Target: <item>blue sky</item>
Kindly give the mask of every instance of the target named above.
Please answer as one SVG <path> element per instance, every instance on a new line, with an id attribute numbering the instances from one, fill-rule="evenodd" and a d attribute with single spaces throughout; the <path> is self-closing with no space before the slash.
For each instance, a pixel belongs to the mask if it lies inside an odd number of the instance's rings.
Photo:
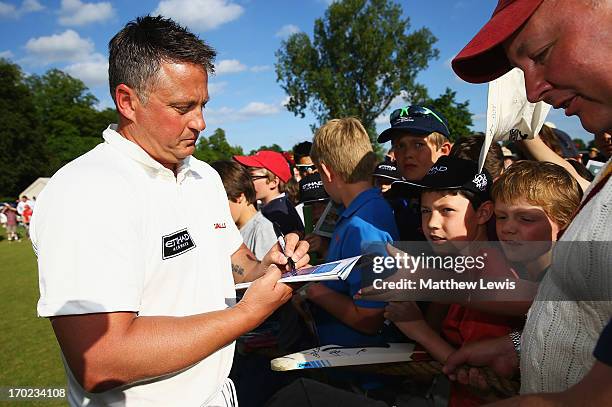
<path id="1" fill-rule="evenodd" d="M 211 100 L 205 111 L 207 127 L 203 134 L 208 136 L 217 126 L 224 129 L 231 144 L 241 145 L 247 151 L 265 144 L 277 143 L 285 148 L 312 137 L 309 126 L 315 119 L 309 115 L 302 119 L 287 111 L 283 105 L 286 96 L 277 81 L 274 69 L 275 53 L 284 38 L 291 33 L 301 30 L 311 36 L 315 19 L 323 16 L 329 0 L 160 0 L 118 1 L 49 0 L 0 0 L 0 56 L 18 63 L 26 73 L 42 73 L 51 68 L 59 68 L 84 81 L 100 101 L 100 107 L 112 107 L 107 85 L 107 42 L 128 21 L 146 13 L 167 15 L 185 25 L 218 50 L 217 74 L 210 79 Z M 450 67 L 450 61 L 488 19 L 497 2 L 477 0 L 435 0 L 431 2 L 397 1 L 403 8 L 405 17 L 410 17 L 411 30 L 427 26 L 438 39 L 435 46 L 440 52 L 440 59 L 431 61 L 429 68 L 420 74 L 419 81 L 428 88 L 431 96 L 438 96 L 447 86 L 456 91 L 458 101 L 469 100 L 474 119 L 474 130 L 481 131 L 485 125 L 487 86 L 467 84 L 455 76 Z M 567 118 L 562 111 L 551 111 L 548 119 L 573 136 L 589 140 L 593 137 L 583 130 L 577 118 Z M 378 119 L 378 129 L 382 132 L 387 126 L 386 117 Z M 402 106 L 403 102 L 398 98 L 389 110 Z"/>

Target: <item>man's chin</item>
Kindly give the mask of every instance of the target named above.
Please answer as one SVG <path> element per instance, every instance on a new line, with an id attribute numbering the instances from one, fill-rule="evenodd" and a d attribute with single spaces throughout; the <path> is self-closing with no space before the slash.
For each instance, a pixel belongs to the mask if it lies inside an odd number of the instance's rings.
<path id="1" fill-rule="evenodd" d="M 581 111 L 576 114 L 580 121 L 583 128 L 587 131 L 591 133 L 596 134 L 607 131 L 612 128 L 612 111 L 609 112 L 609 115 L 599 114 L 590 114 L 587 112 Z"/>

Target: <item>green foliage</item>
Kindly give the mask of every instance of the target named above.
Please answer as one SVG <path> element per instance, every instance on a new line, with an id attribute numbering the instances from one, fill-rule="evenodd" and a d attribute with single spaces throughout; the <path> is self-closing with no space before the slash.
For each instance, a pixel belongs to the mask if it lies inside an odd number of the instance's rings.
<path id="1" fill-rule="evenodd" d="M 235 155 L 243 155 L 243 149 L 239 146 L 232 146 L 227 142 L 225 132 L 222 128 L 217 128 L 210 137 L 200 136 L 193 156 L 203 161 L 210 163 L 219 160 L 229 160 Z"/>
<path id="2" fill-rule="evenodd" d="M 451 90 L 450 88 L 446 88 L 445 93 L 434 99 L 427 98 L 422 104 L 433 108 L 442 114 L 447 119 L 452 140 L 455 140 L 460 137 L 470 135 L 472 132 L 469 127 L 473 124 L 472 119 L 472 115 L 468 109 L 469 101 L 467 101 L 460 103 L 455 100 L 456 92 Z"/>
<path id="3" fill-rule="evenodd" d="M 426 89 L 416 82 L 417 74 L 428 66 L 430 59 L 438 57 L 438 51 L 432 47 L 436 39 L 426 27 L 409 33 L 410 23 L 408 18 L 402 20 L 402 8 L 388 0 L 342 0 L 331 3 L 324 17 L 315 21 L 313 42 L 304 32 L 291 35 L 276 53 L 277 61 L 275 65 L 278 81 L 290 98 L 286 108 L 297 116 L 303 117 L 307 107 L 313 112 L 318 121 L 313 128 L 332 118 L 354 116 L 361 120 L 374 142 L 376 136 L 375 119 L 389 107 L 392 100 L 404 90 L 407 101 L 426 99 Z"/>
<path id="4" fill-rule="evenodd" d="M 6 60 L 0 59 L 0 108 L 3 113 L 0 117 L 0 194 L 16 196 L 33 181 L 39 177 L 50 176 L 62 166 L 86 152 L 102 141 L 101 134 L 108 124 L 117 122 L 117 115 L 114 109 L 95 110 L 97 100 L 82 82 L 56 69 L 51 70 L 41 76 L 35 75 L 24 77 L 20 67 Z"/>
<path id="5" fill-rule="evenodd" d="M 35 111 L 34 104 L 31 91 L 25 83 L 23 74 L 18 66 L 0 58 L 0 122 L 0 195 L 9 196 L 17 196 L 23 187 L 30 183 L 46 170 L 47 158 L 41 122 Z"/>
<path id="6" fill-rule="evenodd" d="M 284 151 L 282 147 L 275 143 L 269 146 L 263 145 L 256 149 L 250 151 L 248 155 L 253 155 L 259 151 L 264 150 L 276 151 L 277 152 L 283 153 Z"/>

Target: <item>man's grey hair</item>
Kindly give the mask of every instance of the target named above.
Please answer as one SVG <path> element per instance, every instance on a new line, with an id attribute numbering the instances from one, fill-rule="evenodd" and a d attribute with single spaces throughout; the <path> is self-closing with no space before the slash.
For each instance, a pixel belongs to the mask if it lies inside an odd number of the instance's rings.
<path id="1" fill-rule="evenodd" d="M 192 33 L 172 20 L 158 16 L 153 17 L 148 15 L 130 22 L 109 41 L 109 85 L 111 95 L 115 101 L 115 89 L 120 84 L 124 84 L 135 90 L 141 102 L 146 103 L 150 88 L 154 86 L 162 63 L 189 63 L 201 66 L 210 74 L 214 73 L 214 60 L 216 56 L 216 51 Z"/>

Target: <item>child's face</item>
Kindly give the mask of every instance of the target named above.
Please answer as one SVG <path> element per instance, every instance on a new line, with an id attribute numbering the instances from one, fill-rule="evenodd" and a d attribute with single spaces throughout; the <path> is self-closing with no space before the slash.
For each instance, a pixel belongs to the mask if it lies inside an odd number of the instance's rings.
<path id="1" fill-rule="evenodd" d="M 494 205 L 494 209 L 496 217 L 496 231 L 507 259 L 514 262 L 526 262 L 535 259 L 550 250 L 551 245 L 546 243 L 538 244 L 534 242 L 552 242 L 557 240 L 557 235 L 560 229 L 559 225 L 550 219 L 542 207 L 532 205 L 522 199 L 509 204 L 497 199 Z"/>
<path id="2" fill-rule="evenodd" d="M 443 192 L 431 191 L 421 193 L 422 228 L 426 238 L 430 243 L 436 253 L 456 253 L 462 249 L 470 242 L 477 239 L 479 224 L 476 213 L 468 199 L 458 194 L 450 194 Z"/>
<path id="3" fill-rule="evenodd" d="M 253 183 L 256 194 L 256 199 L 260 200 L 264 200 L 270 196 L 275 195 L 277 184 L 276 182 L 270 182 L 268 178 L 268 173 L 266 169 L 262 168 L 251 168 L 249 172 Z"/>
<path id="4" fill-rule="evenodd" d="M 412 181 L 418 181 L 422 179 L 440 156 L 444 155 L 441 149 L 437 149 L 435 145 L 428 136 L 406 134 L 398 136 L 392 141 L 393 145 L 393 149 L 399 170 L 405 179 Z"/>

